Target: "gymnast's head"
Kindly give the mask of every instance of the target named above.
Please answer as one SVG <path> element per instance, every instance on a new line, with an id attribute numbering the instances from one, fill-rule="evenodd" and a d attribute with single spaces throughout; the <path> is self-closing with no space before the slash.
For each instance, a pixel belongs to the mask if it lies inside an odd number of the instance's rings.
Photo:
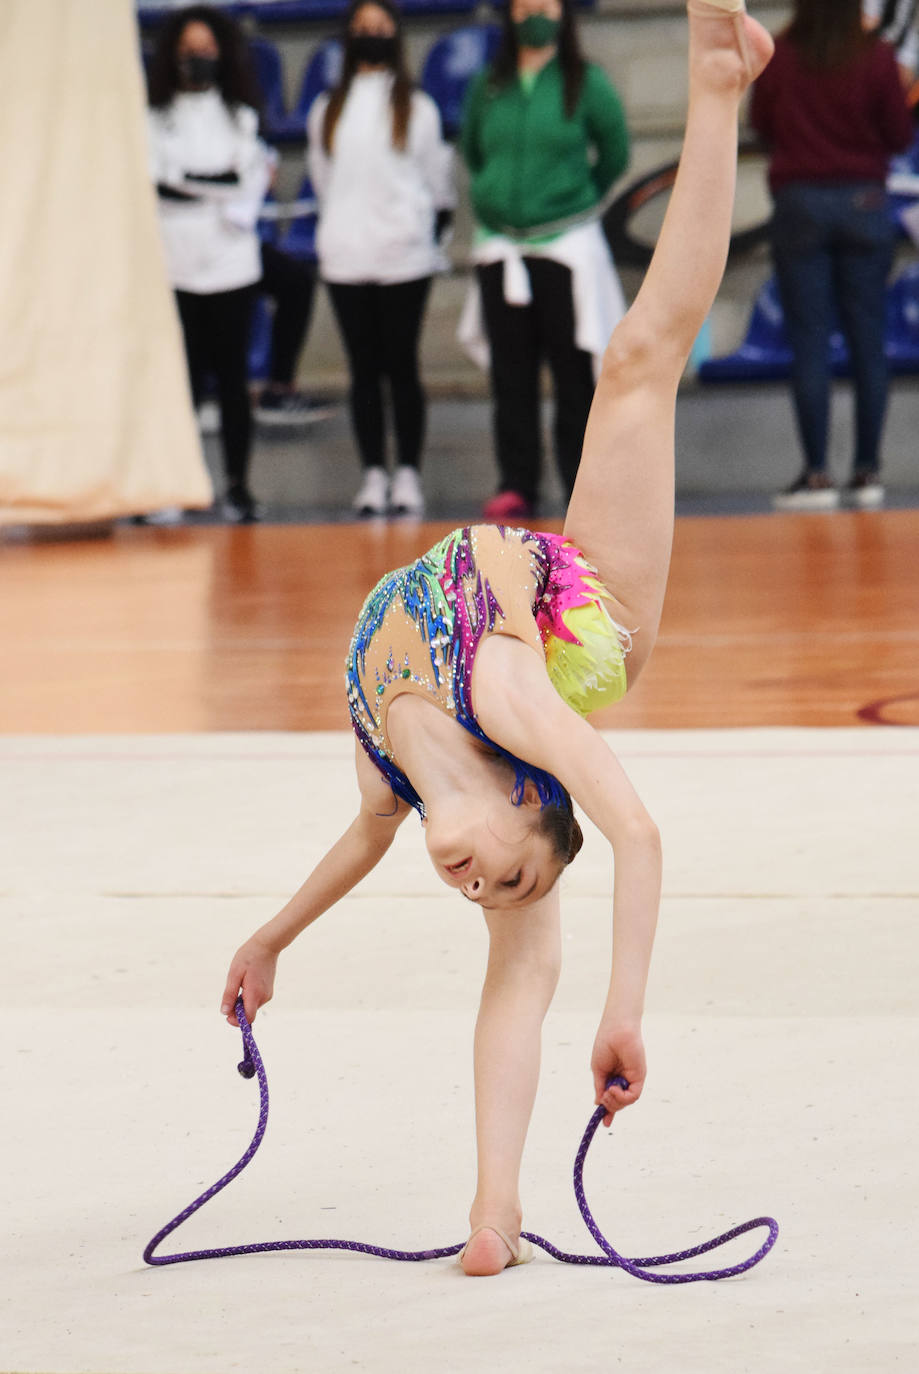
<path id="1" fill-rule="evenodd" d="M 441 799 L 428 812 L 425 822 L 425 837 L 429 856 L 440 878 L 471 901 L 489 909 L 522 908 L 546 895 L 579 851 L 584 840 L 567 791 L 559 786 L 559 800 L 544 803 L 534 782 L 528 779 L 519 787 L 512 767 L 503 760 L 495 760 L 495 786 L 475 793 L 457 793 Z"/>

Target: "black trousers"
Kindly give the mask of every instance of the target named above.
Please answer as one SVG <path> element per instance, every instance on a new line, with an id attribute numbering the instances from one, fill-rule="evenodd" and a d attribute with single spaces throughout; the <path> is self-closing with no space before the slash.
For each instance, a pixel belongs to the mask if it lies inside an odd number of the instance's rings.
<path id="1" fill-rule="evenodd" d="M 210 372 L 215 379 L 221 418 L 221 435 L 224 464 L 228 489 L 246 490 L 251 447 L 252 422 L 248 385 L 248 349 L 252 311 L 256 289 L 255 285 L 224 292 L 205 294 L 175 291 L 183 331 L 192 392 L 196 405 L 202 400 L 205 379 Z"/>
<path id="2" fill-rule="evenodd" d="M 594 390 L 592 355 L 576 346 L 571 272 L 566 266 L 542 257 L 523 257 L 530 281 L 532 300 L 528 306 L 507 305 L 503 290 L 503 262 L 477 267 L 485 327 L 490 346 L 494 436 L 502 490 L 514 490 L 536 504 L 542 465 L 542 436 L 540 406 L 540 371 L 543 358 L 548 362 L 553 381 L 555 401 L 554 443 L 557 466 L 565 494 L 570 497 L 579 464 L 585 428 Z"/>
<path id="3" fill-rule="evenodd" d="M 388 379 L 398 463 L 419 467 L 425 427 L 426 399 L 419 374 L 418 345 L 431 277 L 393 284 L 327 284 L 348 357 L 351 376 L 350 407 L 352 424 L 363 467 L 385 464 L 383 378 Z"/>
<path id="4" fill-rule="evenodd" d="M 269 386 L 273 383 L 281 387 L 292 386 L 298 359 L 312 315 L 316 276 L 315 264 L 295 257 L 268 243 L 262 243 L 261 250 L 263 275 L 259 290 L 274 300 L 275 308 L 272 326 Z"/>

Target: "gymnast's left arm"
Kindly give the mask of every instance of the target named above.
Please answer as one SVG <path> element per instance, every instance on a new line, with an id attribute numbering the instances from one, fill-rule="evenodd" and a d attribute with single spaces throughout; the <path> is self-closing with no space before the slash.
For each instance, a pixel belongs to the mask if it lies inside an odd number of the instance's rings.
<path id="1" fill-rule="evenodd" d="M 550 683 L 541 655 L 518 639 L 495 635 L 480 646 L 474 672 L 473 689 L 476 715 L 484 731 L 504 748 L 558 777 L 614 849 L 613 934 L 610 983 L 591 1060 L 596 1102 L 607 1107 L 606 1125 L 618 1110 L 638 1100 L 647 1074 L 640 1026 L 659 908 L 661 885 L 661 849 L 659 832 L 612 751 L 595 729 L 563 702 Z M 629 1088 L 606 1087 L 607 1078 L 617 1074 L 627 1079 Z"/>

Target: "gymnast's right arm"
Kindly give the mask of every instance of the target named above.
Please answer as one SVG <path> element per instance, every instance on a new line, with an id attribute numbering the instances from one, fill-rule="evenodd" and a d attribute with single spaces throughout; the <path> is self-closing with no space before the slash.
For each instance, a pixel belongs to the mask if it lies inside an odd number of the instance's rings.
<path id="1" fill-rule="evenodd" d="M 239 948 L 231 963 L 220 1009 L 231 1026 L 238 1025 L 234 1009 L 238 995 L 242 994 L 247 1019 L 252 1023 L 259 1007 L 271 999 L 278 956 L 294 939 L 365 877 L 388 851 L 399 825 L 413 808 L 395 797 L 389 786 L 356 741 L 356 767 L 362 803 L 358 815 L 283 909 Z"/>

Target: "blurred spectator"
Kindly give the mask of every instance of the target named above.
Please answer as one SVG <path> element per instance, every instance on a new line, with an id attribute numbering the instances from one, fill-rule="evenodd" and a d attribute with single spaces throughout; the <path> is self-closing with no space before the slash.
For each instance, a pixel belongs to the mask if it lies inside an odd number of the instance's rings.
<path id="1" fill-rule="evenodd" d="M 223 513 L 232 520 L 247 522 L 258 518 L 259 513 L 248 484 L 252 429 L 247 366 L 250 325 L 255 293 L 262 271 L 256 221 L 270 178 L 270 159 L 258 136 L 257 94 L 243 37 L 235 22 L 211 6 L 193 5 L 170 15 L 159 34 L 149 73 L 149 126 L 152 174 L 157 185 L 161 228 L 170 280 L 174 288 L 183 330 L 192 390 L 197 406 L 207 372 L 214 374 L 221 417 L 221 434 L 226 481 Z"/>
<path id="2" fill-rule="evenodd" d="M 845 492 L 856 506 L 881 505 L 885 493 L 879 477 L 879 451 L 887 400 L 888 378 L 884 348 L 886 284 L 893 256 L 894 230 L 888 211 L 885 182 L 890 155 L 909 146 L 914 132 L 892 46 L 863 29 L 860 0 L 795 0 L 791 23 L 777 39 L 775 56 L 755 85 L 750 118 L 770 152 L 769 176 L 775 204 L 772 228 L 772 251 L 792 354 L 792 393 L 805 464 L 801 475 L 773 501 L 779 509 L 830 509 L 839 504 L 839 494 L 826 468 L 831 379 L 829 341 L 837 317 L 848 343 L 855 389 L 856 427 L 853 472 Z"/>
<path id="3" fill-rule="evenodd" d="M 326 418 L 333 413 L 333 407 L 306 395 L 295 387 L 296 364 L 311 320 L 316 278 L 315 264 L 286 252 L 274 244 L 263 242 L 261 246 L 262 277 L 259 290 L 274 301 L 270 344 L 269 373 L 256 403 L 255 414 L 258 421 L 266 425 L 290 426 L 307 425 Z"/>
<path id="4" fill-rule="evenodd" d="M 585 61 L 578 44 L 572 0 L 512 0 L 504 13 L 502 39 L 494 61 L 471 85 L 464 112 L 460 144 L 471 175 L 471 199 L 478 226 L 474 246 L 479 291 L 470 293 L 459 334 L 473 356 L 490 365 L 500 491 L 483 508 L 487 519 L 528 517 L 537 505 L 541 466 L 540 373 L 543 357 L 549 362 L 555 393 L 554 451 L 566 500 L 574 484 L 595 380 L 594 366 L 624 308 L 622 293 L 599 222 L 604 199 L 628 162 L 628 136 L 620 99 L 600 67 Z M 482 348 L 480 319 L 483 323 L 488 350 Z"/>
<path id="5" fill-rule="evenodd" d="M 315 400 L 296 388 L 295 379 L 298 358 L 311 320 L 316 282 L 315 259 L 281 248 L 274 239 L 259 238 L 262 273 L 258 294 L 269 298 L 272 303 L 267 351 L 268 376 L 264 379 L 255 407 L 255 417 L 262 425 L 290 427 L 309 425 L 334 414 L 334 407 L 327 402 Z M 220 433 L 220 411 L 213 395 L 213 378 L 208 374 L 204 398 L 198 406 L 198 423 L 202 434 Z M 271 185 L 275 179 L 279 158 L 275 148 L 266 146 L 264 151 Z"/>
<path id="6" fill-rule="evenodd" d="M 401 20 L 390 0 L 357 0 L 346 16 L 342 76 L 336 88 L 316 98 L 308 118 L 309 170 L 320 204 L 317 249 L 321 274 L 327 285 L 349 361 L 351 421 L 365 475 L 352 505 L 360 514 L 423 513 L 423 498 L 419 475 L 426 406 L 418 365 L 418 342 L 432 274 L 446 266 L 438 241 L 454 203 L 449 150 L 442 140 L 438 109 L 427 95 L 414 89 L 405 65 Z M 385 461 L 383 378 L 389 381 L 397 459 L 391 490 Z"/>

